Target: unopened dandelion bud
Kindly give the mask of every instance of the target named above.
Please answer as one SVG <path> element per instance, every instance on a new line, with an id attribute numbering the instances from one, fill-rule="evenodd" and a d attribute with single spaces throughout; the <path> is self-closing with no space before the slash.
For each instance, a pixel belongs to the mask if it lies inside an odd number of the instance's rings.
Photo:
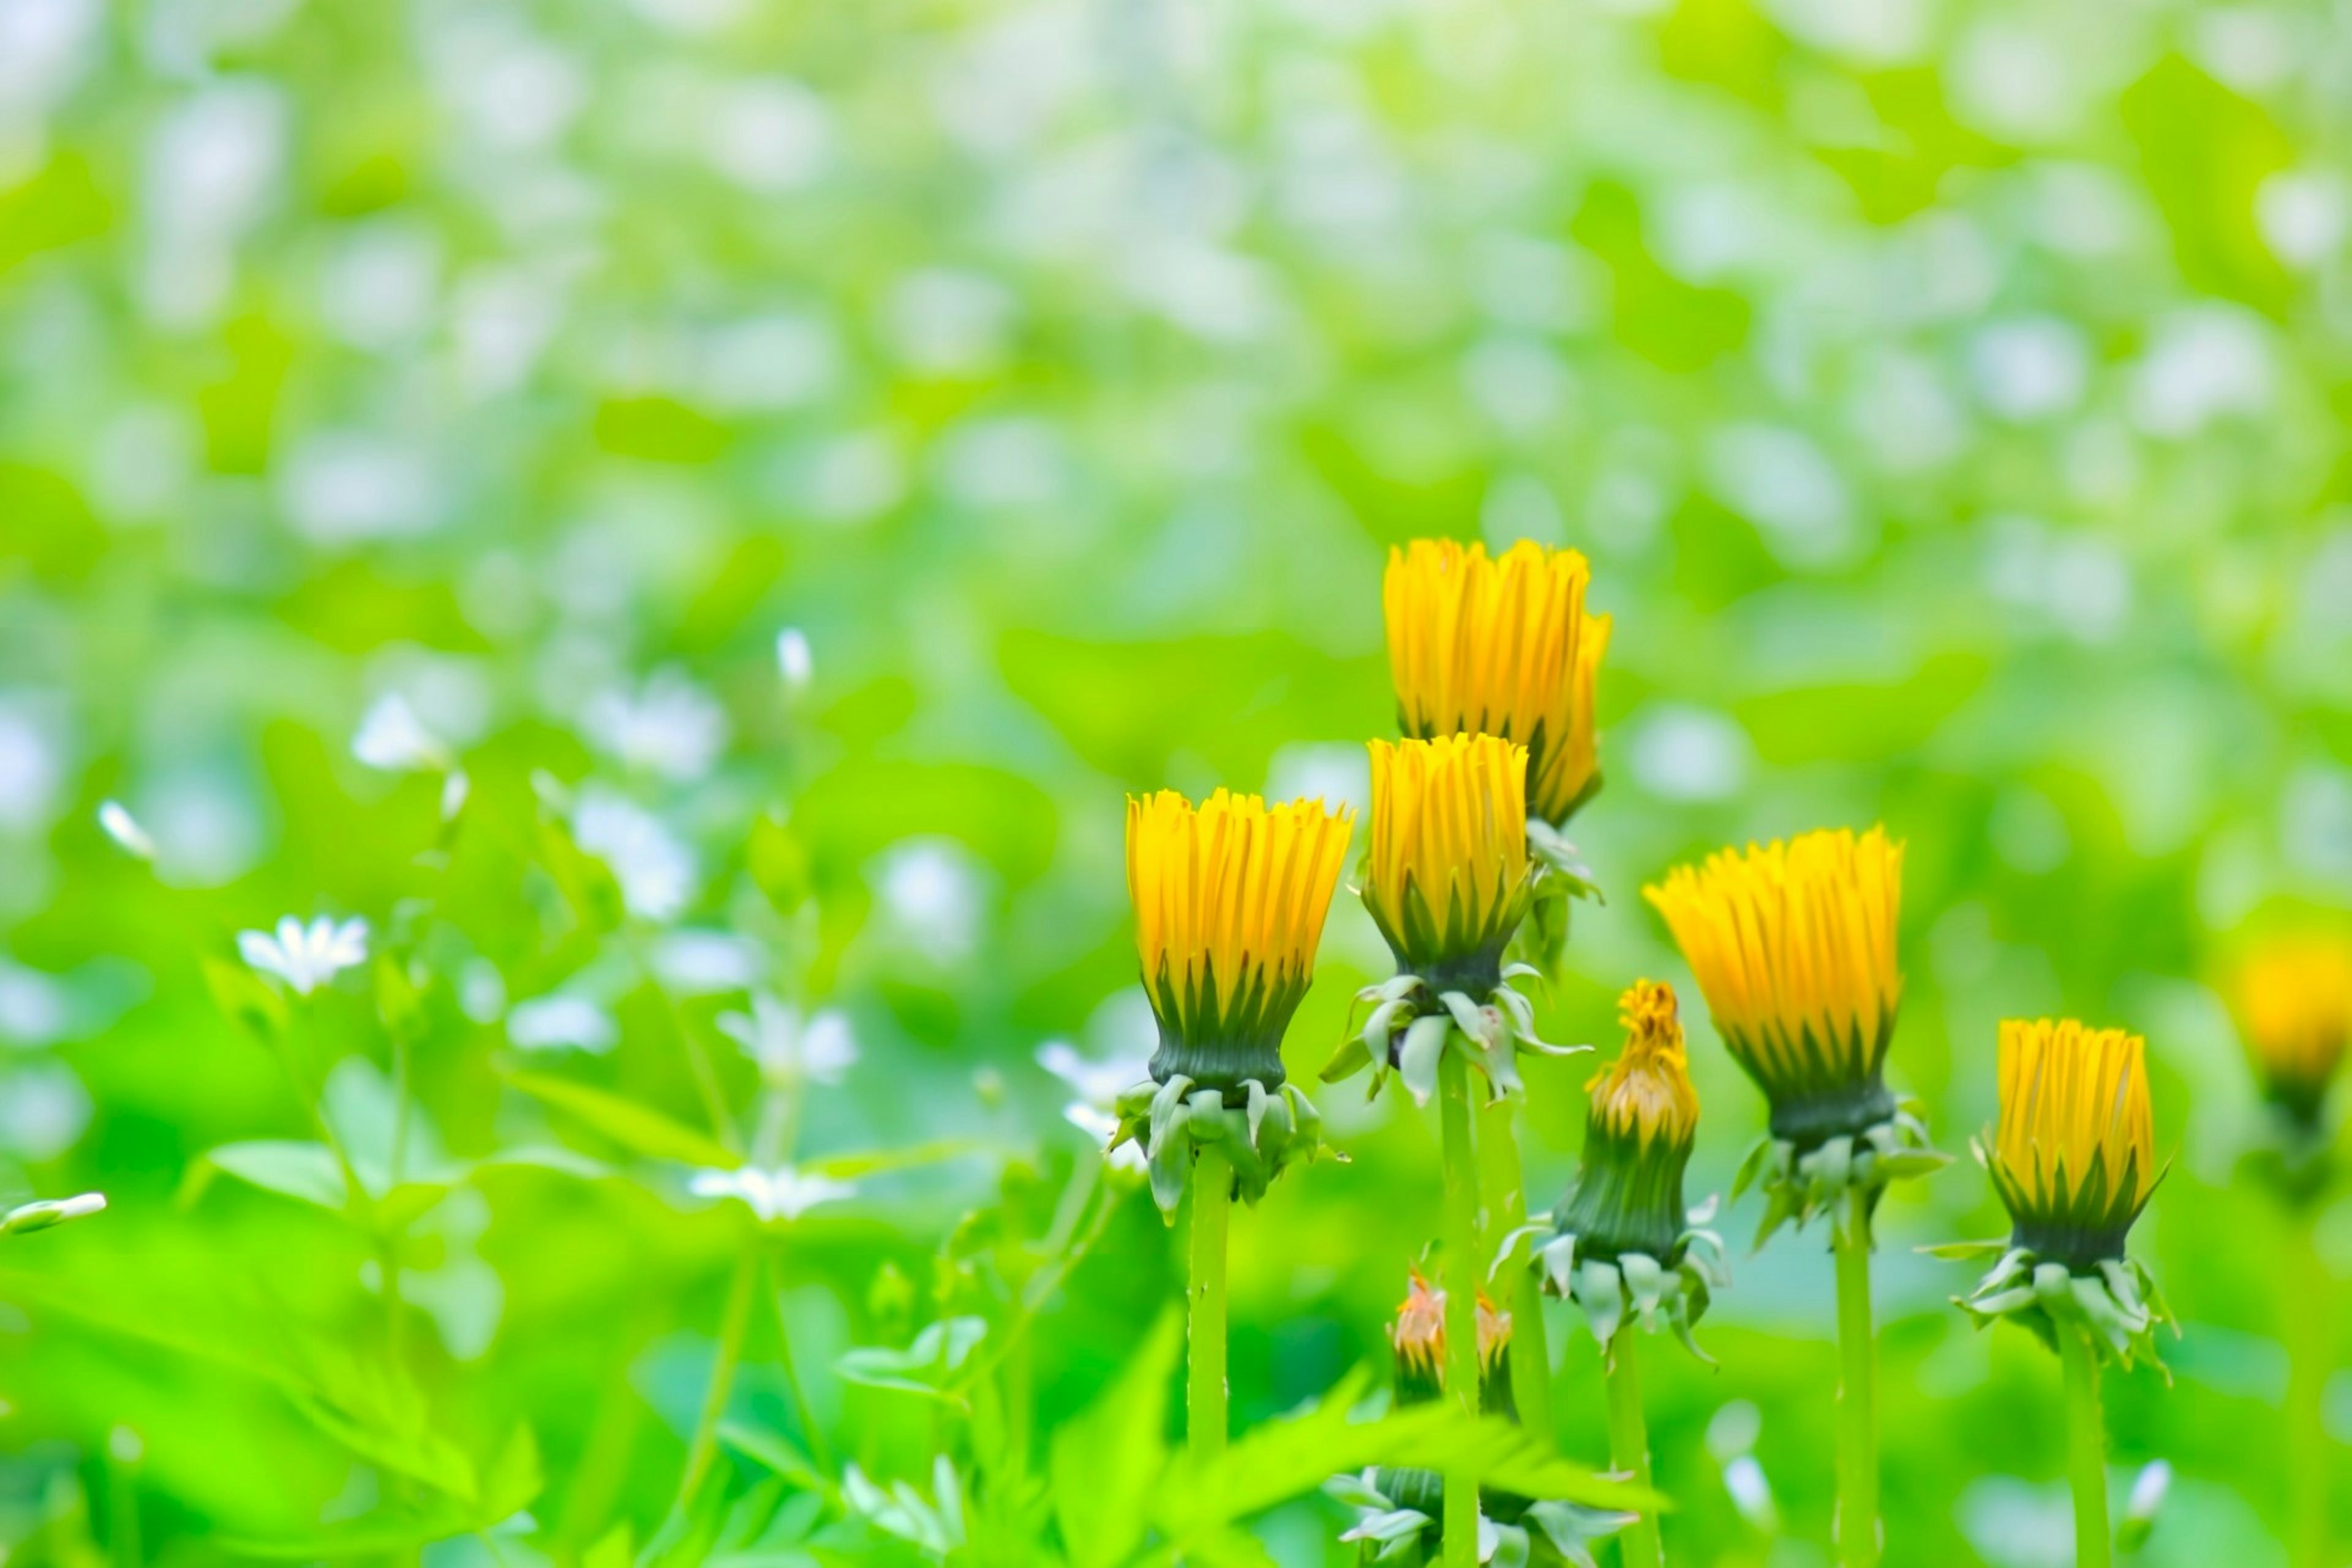
<path id="1" fill-rule="evenodd" d="M 2153 1327 L 2170 1317 L 2147 1270 L 2126 1255 L 2126 1237 L 2163 1174 L 2155 1158 L 2144 1039 L 2124 1031 L 2047 1020 L 2003 1022 L 1999 1048 L 2000 1117 L 1997 1131 L 1977 1143 L 1977 1152 L 2013 1223 L 2007 1244 L 1985 1244 L 2000 1257 L 1962 1306 L 1981 1321 L 2014 1317 L 2053 1345 L 2061 1329 L 2085 1329 L 2103 1352 L 2126 1363 L 2152 1353 Z"/>
<path id="2" fill-rule="evenodd" d="M 1530 816 L 1558 829 L 1601 787 L 1593 725 L 1594 687 L 1610 633 L 1610 620 L 1584 611 L 1591 569 L 1580 552 L 1549 550 L 1525 541 L 1492 559 L 1477 543 L 1421 540 L 1391 553 L 1382 588 L 1389 650 L 1402 732 L 1422 739 L 1486 733 L 1527 749 L 1526 803 Z"/>
<path id="3" fill-rule="evenodd" d="M 1320 1152 L 1320 1119 L 1296 1086 L 1287 1084 L 1280 1050 L 1285 1031 L 1309 985 L 1320 933 L 1351 833 L 1351 815 L 1307 799 L 1276 805 L 1219 790 L 1197 806 L 1178 794 L 1163 792 L 1129 803 L 1128 869 L 1144 984 L 1160 1027 L 1148 1080 L 1119 1098 L 1114 1149 L 1131 1140 L 1145 1146 L 1156 1201 L 1172 1217 L 1189 1174 L 1194 1144 L 1217 1142 L 1233 1161 L 1237 1194 L 1254 1203 L 1286 1163 Z"/>
<path id="4" fill-rule="evenodd" d="M 1727 1049 L 1769 1100 L 1769 1136 L 1741 1177 L 1763 1169 L 1771 1203 L 1763 1229 L 1836 1207 L 1847 1192 L 1930 1171 L 1941 1163 L 1913 1109 L 1895 1100 L 1883 1076 L 1904 986 L 1896 950 L 1904 847 L 1874 827 L 1860 837 L 1844 830 L 1810 833 L 1784 842 L 1716 854 L 1699 867 L 1679 867 L 1644 894 L 1664 918 L 1692 970 Z"/>
<path id="5" fill-rule="evenodd" d="M 1371 1014 L 1322 1071 L 1329 1082 L 1370 1065 L 1375 1093 L 1388 1070 L 1396 1070 L 1418 1102 L 1434 1093 L 1443 1053 L 1460 1049 L 1498 1094 L 1517 1089 L 1517 1052 L 1573 1055 L 1536 1037 L 1532 1007 L 1507 982 L 1527 966 L 1504 967 L 1505 951 L 1528 910 L 1535 870 L 1528 856 L 1525 797 L 1526 749 L 1492 736 L 1446 735 L 1431 741 L 1371 742 L 1372 837 L 1362 897 L 1400 966 L 1396 976 L 1358 994 Z"/>
<path id="6" fill-rule="evenodd" d="M 2239 965 L 2234 985 L 2236 1007 L 2247 1056 L 2266 1099 L 2296 1138 L 2315 1142 L 2325 1138 L 2326 1100 L 2352 1039 L 2352 941 L 2318 935 L 2276 939 L 2252 950 Z"/>

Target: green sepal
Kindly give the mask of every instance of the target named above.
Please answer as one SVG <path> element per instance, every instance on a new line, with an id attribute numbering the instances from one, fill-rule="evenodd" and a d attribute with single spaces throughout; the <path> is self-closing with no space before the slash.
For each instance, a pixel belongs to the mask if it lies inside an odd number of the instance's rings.
<path id="1" fill-rule="evenodd" d="M 1713 1291 L 1731 1283 L 1722 1238 L 1705 1226 L 1712 1212 L 1711 1204 L 1691 1213 L 1690 1222 L 1664 1258 L 1631 1250 L 1600 1257 L 1583 1250 L 1579 1237 L 1549 1220 L 1518 1227 L 1504 1237 L 1489 1274 L 1492 1279 L 1521 1268 L 1533 1268 L 1545 1292 L 1575 1302 L 1604 1353 L 1619 1331 L 1630 1324 L 1652 1332 L 1671 1331 L 1698 1358 L 1712 1364 L 1691 1333 L 1711 1303 Z"/>
<path id="2" fill-rule="evenodd" d="M 1561 1046 L 1544 1041 L 1536 1032 L 1533 1006 L 1510 982 L 1537 973 L 1528 965 L 1512 964 L 1488 990 L 1483 1005 L 1465 990 L 1434 988 L 1421 976 L 1408 972 L 1358 992 L 1354 1005 L 1373 1009 L 1361 1028 L 1352 1030 L 1320 1072 L 1324 1082 L 1337 1082 L 1369 1066 L 1372 1073 L 1366 1098 L 1375 1097 L 1393 1070 L 1418 1104 L 1426 1104 L 1437 1089 L 1440 1064 L 1446 1050 L 1461 1051 L 1469 1066 L 1487 1081 L 1490 1100 L 1505 1098 L 1523 1088 L 1516 1059 L 1523 1053 L 1565 1058 L 1592 1049 L 1587 1045 Z"/>
<path id="3" fill-rule="evenodd" d="M 2086 1330 L 2102 1360 L 2128 1368 L 2146 1359 L 2170 1382 L 2170 1373 L 2155 1352 L 2156 1330 L 2168 1324 L 2178 1338 L 2179 1327 L 2150 1271 L 2128 1256 L 2077 1267 L 2041 1258 L 2026 1247 L 2011 1246 L 2006 1249 L 1969 1296 L 1952 1299 L 1980 1328 L 2005 1318 L 2022 1325 L 2055 1352 L 2059 1329 Z"/>
<path id="4" fill-rule="evenodd" d="M 1851 1210 L 1844 1199 L 1857 1189 L 1869 1194 L 1872 1205 L 1891 1182 L 1927 1175 L 1949 1163 L 1951 1156 L 1932 1147 L 1916 1100 L 1895 1101 L 1891 1113 L 1852 1135 L 1840 1134 L 1803 1149 L 1789 1139 L 1767 1135 L 1746 1155 L 1731 1190 L 1735 1199 L 1750 1185 L 1761 1186 L 1767 1205 L 1753 1244 L 1759 1249 L 1782 1225 L 1792 1223 L 1801 1230 L 1818 1215 L 1842 1216 Z"/>
<path id="5" fill-rule="evenodd" d="M 1384 1467 L 1334 1478 L 1325 1485 L 1325 1493 L 1356 1510 L 1356 1522 L 1339 1539 L 1358 1546 L 1358 1563 L 1421 1565 L 1436 1563 L 1443 1550 L 1442 1476 L 1433 1470 Z M 1635 1515 L 1551 1499 L 1507 1508 L 1504 1500 L 1481 1498 L 1479 1559 L 1486 1568 L 1517 1568 L 1540 1560 L 1534 1553 L 1538 1541 L 1563 1563 L 1580 1568 L 1597 1568 L 1591 1546 L 1635 1521 Z"/>
<path id="6" fill-rule="evenodd" d="M 1114 1108 L 1119 1122 L 1106 1152 L 1132 1141 L 1143 1147 L 1154 1200 L 1166 1220 L 1172 1225 L 1200 1148 L 1214 1145 L 1232 1162 L 1235 1197 L 1255 1206 L 1274 1180 L 1293 1164 L 1331 1154 L 1344 1160 L 1323 1141 L 1320 1114 L 1298 1087 L 1287 1083 L 1271 1090 L 1251 1079 L 1233 1097 L 1214 1089 L 1199 1088 L 1180 1075 L 1161 1084 L 1144 1079 L 1119 1097 Z"/>

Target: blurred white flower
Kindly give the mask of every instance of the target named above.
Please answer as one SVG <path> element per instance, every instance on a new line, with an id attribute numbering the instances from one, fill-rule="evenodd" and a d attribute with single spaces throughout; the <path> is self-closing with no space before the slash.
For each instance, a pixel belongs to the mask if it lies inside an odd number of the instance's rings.
<path id="1" fill-rule="evenodd" d="M 676 917 L 685 907 L 693 891 L 698 873 L 692 852 L 659 819 L 621 795 L 594 784 L 583 791 L 572 816 L 572 832 L 582 849 L 605 861 L 618 883 L 630 913 L 652 921 L 665 922 Z"/>
<path id="2" fill-rule="evenodd" d="M 62 726 L 37 700 L 16 700 L 0 696 L 0 829 L 31 830 L 44 826 L 49 821 L 64 782 L 65 763 Z"/>
<path id="3" fill-rule="evenodd" d="M 1054 1040 L 1039 1046 L 1034 1057 L 1040 1067 L 1066 1084 L 1076 1097 L 1064 1107 L 1064 1119 L 1087 1135 L 1099 1150 L 1108 1146 L 1119 1124 L 1111 1109 L 1118 1096 L 1149 1076 L 1148 1056 L 1138 1056 L 1101 1059 L 1085 1056 L 1066 1041 Z M 1129 1142 L 1108 1154 L 1115 1170 L 1141 1172 L 1148 1166 L 1141 1146 Z"/>
<path id="4" fill-rule="evenodd" d="M 380 697 L 366 711 L 351 744 L 354 759 L 370 767 L 393 772 L 446 770 L 451 761 L 447 748 L 421 721 L 404 697 L 394 691 Z"/>
<path id="5" fill-rule="evenodd" d="M 157 852 L 152 840 L 126 807 L 118 801 L 109 799 L 99 807 L 98 817 L 101 828 L 123 850 L 140 859 L 152 861 Z"/>
<path id="6" fill-rule="evenodd" d="M 732 1011 L 718 1016 L 717 1026 L 758 1064 L 765 1079 L 772 1083 L 792 1083 L 805 1080 L 835 1085 L 858 1058 L 859 1048 L 845 1014 L 831 1008 L 804 1018 L 799 1008 L 765 993 L 752 995 L 751 1012 Z"/>
<path id="7" fill-rule="evenodd" d="M 741 1201 L 763 1222 L 796 1219 L 811 1208 L 853 1196 L 856 1190 L 850 1184 L 783 1167 L 768 1170 L 749 1165 L 733 1171 L 709 1169 L 695 1172 L 688 1187 L 695 1196 Z"/>
<path id="8" fill-rule="evenodd" d="M 677 994 L 698 996 L 745 990 L 753 984 L 765 962 L 764 949 L 752 939 L 724 931 L 703 930 L 681 930 L 663 935 L 651 954 L 651 965 L 666 985 Z"/>
<path id="9" fill-rule="evenodd" d="M 1121 1093 L 1142 1080 L 1149 1074 L 1148 1057 L 1103 1060 L 1087 1057 L 1067 1042 L 1055 1039 L 1039 1047 L 1034 1056 L 1039 1066 L 1066 1084 L 1084 1105 L 1108 1110 Z"/>
<path id="10" fill-rule="evenodd" d="M 635 693 L 614 688 L 592 698 L 582 714 L 582 726 L 593 744 L 624 765 L 675 781 L 690 782 L 706 776 L 728 742 L 728 724 L 724 710 L 688 678 L 675 668 L 656 671 Z"/>
<path id="11" fill-rule="evenodd" d="M 30 1161 L 43 1162 L 56 1158 L 77 1142 L 88 1126 L 93 1110 L 89 1093 L 71 1068 L 54 1059 L 36 1058 L 14 1069 L 0 1085 L 0 1147 Z"/>
<path id="12" fill-rule="evenodd" d="M 517 1004 L 507 1016 L 506 1026 L 509 1040 L 518 1047 L 530 1050 L 574 1048 L 599 1055 L 611 1049 L 618 1039 L 618 1028 L 610 1015 L 594 1002 L 577 995 L 556 994 Z"/>
<path id="13" fill-rule="evenodd" d="M 877 880 L 881 898 L 897 929 L 935 963 L 950 963 L 968 955 L 977 941 L 982 914 L 980 879 L 968 851 L 955 840 L 928 836 L 903 841 L 882 856 Z"/>
<path id="14" fill-rule="evenodd" d="M 779 633 L 776 644 L 776 654 L 779 671 L 789 694 L 796 696 L 806 689 L 813 680 L 814 673 L 813 651 L 805 633 L 797 627 L 785 627 Z"/>
<path id="15" fill-rule="evenodd" d="M 254 931 L 240 931 L 237 940 L 239 952 L 252 968 L 278 977 L 306 996 L 343 971 L 366 960 L 368 928 L 364 920 L 355 919 L 339 923 L 328 916 L 319 916 L 307 926 L 290 915 L 281 918 L 274 933 Z"/>

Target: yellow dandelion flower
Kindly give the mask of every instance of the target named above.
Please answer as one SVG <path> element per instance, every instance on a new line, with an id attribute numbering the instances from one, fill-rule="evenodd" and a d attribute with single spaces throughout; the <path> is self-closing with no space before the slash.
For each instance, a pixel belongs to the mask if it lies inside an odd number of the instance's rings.
<path id="1" fill-rule="evenodd" d="M 1858 837 L 1849 830 L 1822 831 L 1741 852 L 1720 851 L 1697 868 L 1679 867 L 1644 894 L 1664 918 L 1692 970 L 1728 1049 L 1770 1100 L 1775 1135 L 1804 1145 L 1883 1121 L 1894 1110 L 1880 1077 L 1903 990 L 1896 948 L 1904 847 L 1877 826 Z"/>
<path id="2" fill-rule="evenodd" d="M 2318 934 L 2279 938 L 2252 950 L 2237 969 L 2234 987 L 2242 1036 L 2250 1060 L 2270 1098 L 2304 1120 L 2315 1122 L 2352 1036 L 2352 942 Z"/>
<path id="3" fill-rule="evenodd" d="M 1137 942 L 1144 981 L 1161 1030 L 1152 1074 L 1161 1083 L 1179 1073 L 1205 1088 L 1230 1089 L 1254 1079 L 1270 1091 L 1283 1083 L 1280 1040 L 1309 983 L 1323 924 L 1349 841 L 1353 818 L 1318 801 L 1296 801 L 1270 807 L 1260 798 L 1220 790 L 1196 807 L 1181 795 L 1164 791 L 1128 802 L 1128 879 L 1137 918 Z"/>
<path id="4" fill-rule="evenodd" d="M 1491 736 L 1444 735 L 1434 739 L 1370 742 L 1372 792 L 1371 845 L 1364 897 L 1376 923 L 1402 967 L 1420 975 L 1437 991 L 1460 990 L 1482 996 L 1500 984 L 1501 953 L 1528 908 L 1530 882 L 1525 799 L 1526 748 Z"/>
<path id="5" fill-rule="evenodd" d="M 1487 733 L 1524 745 L 1530 752 L 1526 793 L 1534 816 L 1560 826 L 1599 786 L 1592 708 L 1598 672 L 1609 639 L 1610 621 L 1583 609 L 1591 573 L 1585 558 L 1575 551 L 1549 551 L 1525 541 L 1491 559 L 1480 544 L 1423 540 L 1391 552 L 1382 589 L 1391 668 L 1402 731 L 1423 739 L 1457 733 Z"/>
<path id="6" fill-rule="evenodd" d="M 2091 1029 L 2077 1021 L 2003 1021 L 1999 1044 L 2000 1123 L 1985 1159 L 1994 1184 L 2017 1226 L 2016 1245 L 2078 1268 L 2123 1256 L 2125 1237 L 2158 1181 L 2143 1038 L 2118 1029 Z"/>

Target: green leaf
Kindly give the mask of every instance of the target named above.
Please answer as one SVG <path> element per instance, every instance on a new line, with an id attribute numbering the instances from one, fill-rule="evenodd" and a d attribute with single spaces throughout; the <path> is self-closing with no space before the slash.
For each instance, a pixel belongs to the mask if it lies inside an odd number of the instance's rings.
<path id="1" fill-rule="evenodd" d="M 208 1183 L 198 1174 L 208 1166 L 261 1189 L 305 1202 L 339 1214 L 344 1211 L 349 1193 L 341 1165 L 331 1150 L 318 1142 L 261 1140 L 223 1145 L 207 1152 L 184 1191 L 185 1201 L 193 1201 Z"/>
<path id="2" fill-rule="evenodd" d="M 733 1169 L 741 1166 L 743 1158 L 709 1137 L 649 1109 L 603 1089 L 556 1076 L 503 1067 L 500 1074 L 511 1086 L 573 1117 L 638 1155 L 709 1168 Z"/>
<path id="3" fill-rule="evenodd" d="M 958 1317 L 929 1324 L 906 1349 L 870 1346 L 854 1348 L 835 1359 L 835 1371 L 846 1380 L 868 1386 L 898 1390 L 945 1398 L 956 1374 L 988 1331 L 986 1321 L 976 1317 Z"/>
<path id="4" fill-rule="evenodd" d="M 278 991 L 247 966 L 207 955 L 202 964 L 205 983 L 220 1010 L 255 1037 L 267 1040 L 282 1037 L 289 1021 L 287 1003 Z"/>
<path id="5" fill-rule="evenodd" d="M 1166 1469 L 1169 1391 L 1181 1344 L 1181 1320 L 1176 1312 L 1164 1310 L 1113 1386 L 1092 1406 L 1055 1433 L 1049 1457 L 1056 1524 L 1072 1568 L 1109 1568 L 1127 1560 L 1141 1542 L 1156 1482 Z"/>
<path id="6" fill-rule="evenodd" d="M 992 1145 L 976 1139 L 947 1139 L 898 1148 L 865 1151 L 812 1160 L 798 1166 L 803 1173 L 845 1181 L 928 1165 L 989 1152 Z"/>
<path id="7" fill-rule="evenodd" d="M 1304 1414 L 1264 1426 L 1234 1444 L 1222 1459 L 1202 1471 L 1180 1464 L 1157 1493 L 1159 1523 L 1180 1546 L 1319 1487 L 1329 1476 L 1377 1465 L 1441 1470 L 1466 1464 L 1487 1487 L 1539 1500 L 1557 1499 L 1611 1509 L 1650 1512 L 1666 1506 L 1658 1493 L 1612 1479 L 1557 1456 L 1518 1426 L 1499 1416 L 1473 1416 L 1447 1403 L 1423 1404 L 1369 1421 L 1354 1416 L 1370 1380 L 1360 1369 Z"/>

